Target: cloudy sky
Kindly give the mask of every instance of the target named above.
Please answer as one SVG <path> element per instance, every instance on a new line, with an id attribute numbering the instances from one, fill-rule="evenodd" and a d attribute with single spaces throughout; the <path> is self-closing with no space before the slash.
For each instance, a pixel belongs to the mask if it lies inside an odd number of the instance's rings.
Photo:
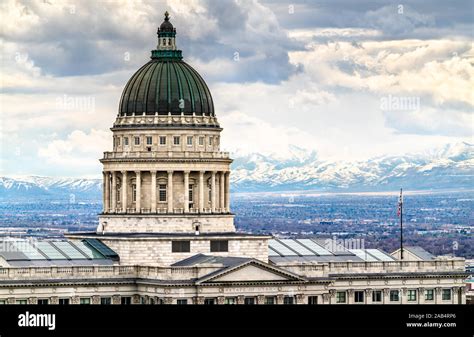
<path id="1" fill-rule="evenodd" d="M 317 153 L 322 160 L 363 160 L 376 156 L 431 151 L 446 144 L 464 141 L 473 142 L 474 69 L 472 1 L 407 1 L 403 2 L 334 0 L 318 1 L 211 0 L 207 1 L 95 1 L 15 1 L 3 0 L 0 6 L 1 38 L 0 175 L 99 176 L 101 169 L 98 159 L 103 151 L 111 148 L 110 128 L 115 118 L 122 89 L 133 73 L 149 59 L 150 50 L 156 46 L 156 30 L 167 9 L 177 30 L 177 43 L 186 61 L 201 73 L 211 89 L 219 121 L 224 128 L 222 147 L 237 156 L 257 152 L 283 159 L 291 157 L 296 147 Z"/>

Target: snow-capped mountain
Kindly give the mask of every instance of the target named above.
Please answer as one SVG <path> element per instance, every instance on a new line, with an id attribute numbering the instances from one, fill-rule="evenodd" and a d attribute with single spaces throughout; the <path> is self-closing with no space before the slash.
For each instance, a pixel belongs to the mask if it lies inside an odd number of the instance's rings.
<path id="1" fill-rule="evenodd" d="M 443 189 L 474 189 L 474 145 L 467 143 L 449 144 L 441 149 L 415 155 L 377 157 L 366 161 L 349 162 L 320 160 L 315 152 L 292 147 L 290 157 L 283 159 L 276 156 L 267 156 L 257 153 L 235 156 L 231 178 L 233 190 L 237 192 L 258 191 L 292 191 L 296 190 L 345 191 L 384 191 L 395 190 L 401 187 L 412 190 Z M 0 177 L 0 200 L 9 200 L 24 199 L 29 200 L 40 199 L 67 200 L 73 195 L 78 200 L 101 200 L 102 179 L 60 178 L 33 176 L 24 177 Z"/>
<path id="2" fill-rule="evenodd" d="M 33 200 L 38 198 L 52 200 L 66 200 L 71 198 L 71 195 L 82 200 L 100 200 L 101 196 L 102 183 L 102 179 L 72 178 L 62 178 L 38 176 L 24 176 L 20 177 L 0 177 L 0 200 L 4 199 L 13 200 L 20 199 Z"/>
<path id="3" fill-rule="evenodd" d="M 339 161 L 323 161 L 318 159 L 317 155 L 313 152 L 283 161 L 277 161 L 272 156 L 268 157 L 254 154 L 236 159 L 233 166 L 232 181 L 236 191 L 266 191 L 299 190 L 344 191 L 382 191 L 396 189 L 402 187 L 409 189 L 443 189 L 474 188 L 474 145 L 465 142 L 447 145 L 443 148 L 424 153 L 414 155 L 377 157 L 366 161 L 349 162 Z"/>

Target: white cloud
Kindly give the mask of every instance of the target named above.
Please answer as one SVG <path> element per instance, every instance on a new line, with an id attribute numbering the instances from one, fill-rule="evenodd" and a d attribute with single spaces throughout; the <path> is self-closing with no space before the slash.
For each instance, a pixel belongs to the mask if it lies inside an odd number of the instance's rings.
<path id="1" fill-rule="evenodd" d="M 413 40 L 402 40 L 398 41 L 370 41 L 362 42 L 357 45 L 345 41 L 321 44 L 313 43 L 308 46 L 311 50 L 290 53 L 291 60 L 296 63 L 302 63 L 313 80 L 330 87 L 343 87 L 355 90 L 367 90 L 377 93 L 390 94 L 429 95 L 435 103 L 458 102 L 474 105 L 472 90 L 474 86 L 474 66 L 472 65 L 474 50 L 471 43 L 466 41 L 437 40 L 433 41 Z"/>
<path id="2" fill-rule="evenodd" d="M 186 59 L 207 80 L 213 96 L 217 115 L 223 127 L 223 147 L 238 152 L 260 152 L 282 157 L 292 156 L 291 145 L 317 152 L 323 158 L 356 160 L 389 153 L 400 154 L 408 150 L 423 150 L 472 136 L 473 76 L 474 49 L 471 42 L 462 37 L 445 37 L 437 39 L 387 39 L 391 21 L 376 18 L 384 11 L 370 14 L 375 22 L 371 27 L 317 26 L 311 18 L 309 28 L 286 31 L 282 20 L 288 19 L 287 4 L 280 22 L 269 8 L 256 1 L 242 2 L 158 2 L 125 1 L 103 2 L 87 1 L 74 3 L 74 14 L 69 3 L 21 2 L 7 1 L 0 5 L 6 19 L 2 23 L 2 127 L 0 138 L 2 145 L 1 169 L 15 173 L 28 168 L 31 173 L 90 174 L 101 172 L 98 159 L 112 142 L 108 130 L 115 118 L 122 88 L 135 70 L 148 59 L 149 51 L 156 43 L 155 32 L 166 6 L 178 31 L 178 43 Z M 421 97 L 421 109 L 397 114 L 380 111 L 380 98 L 389 94 Z M 57 102 L 65 97 L 76 99 L 93 98 L 94 108 L 90 112 L 77 104 L 58 106 Z M 409 16 L 405 20 L 418 30 L 431 23 L 431 17 Z M 291 20 L 299 20 L 302 9 L 298 6 Z M 401 27 L 394 27 L 393 35 L 406 33 Z M 124 52 L 131 52 L 131 61 L 124 61 Z M 239 61 L 234 61 L 234 52 L 239 52 Z"/>
<path id="3" fill-rule="evenodd" d="M 86 173 L 88 170 L 101 168 L 98 159 L 102 157 L 102 152 L 110 148 L 111 136 L 110 132 L 92 129 L 88 134 L 80 130 L 76 130 L 72 132 L 64 139 L 55 139 L 51 141 L 45 146 L 41 146 L 38 150 L 38 157 L 44 159 L 50 164 L 58 165 L 65 170 L 84 170 Z"/>
<path id="4" fill-rule="evenodd" d="M 272 155 L 273 157 L 282 159 L 291 157 L 293 154 L 292 145 L 297 144 L 298 147 L 309 151 L 314 150 L 317 141 L 312 135 L 297 128 L 285 125 L 271 124 L 258 118 L 239 112 L 234 112 L 220 118 L 221 124 L 227 126 L 224 133 L 223 148 L 232 152 L 236 155 L 245 155 L 255 153 L 259 153 L 265 155 Z"/>

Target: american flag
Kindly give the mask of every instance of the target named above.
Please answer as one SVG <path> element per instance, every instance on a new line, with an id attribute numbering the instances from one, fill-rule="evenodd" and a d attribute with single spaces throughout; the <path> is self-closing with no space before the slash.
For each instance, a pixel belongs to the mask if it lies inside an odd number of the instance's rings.
<path id="1" fill-rule="evenodd" d="M 401 211 L 403 203 L 402 188 L 400 191 L 400 195 L 398 205 L 398 209 L 397 216 L 400 217 L 401 213 Z"/>

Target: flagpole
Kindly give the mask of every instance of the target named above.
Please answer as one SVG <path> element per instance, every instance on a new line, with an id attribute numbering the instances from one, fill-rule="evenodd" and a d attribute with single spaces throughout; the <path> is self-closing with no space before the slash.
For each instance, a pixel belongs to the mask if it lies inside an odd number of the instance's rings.
<path id="1" fill-rule="evenodd" d="M 402 191 L 402 187 L 400 190 L 400 246 L 401 260 L 403 260 L 403 202 Z"/>

